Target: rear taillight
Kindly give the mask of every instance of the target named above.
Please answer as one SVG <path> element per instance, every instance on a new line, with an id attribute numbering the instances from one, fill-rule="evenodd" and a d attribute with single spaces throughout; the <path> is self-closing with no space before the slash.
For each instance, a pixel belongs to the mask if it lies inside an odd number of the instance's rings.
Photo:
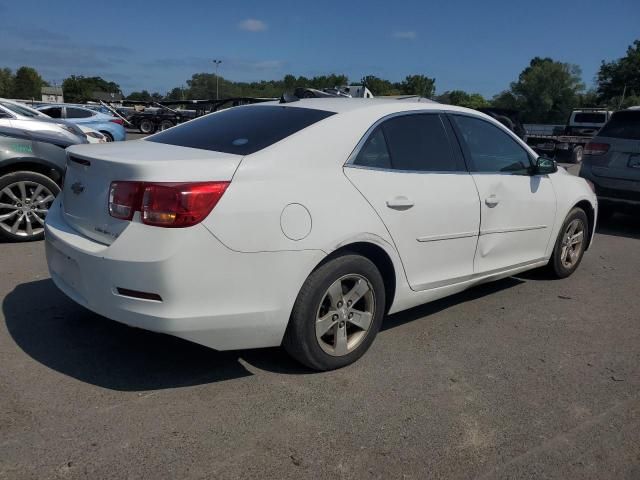
<path id="1" fill-rule="evenodd" d="M 132 220 L 135 211 L 140 209 L 140 203 L 142 188 L 142 182 L 117 181 L 111 183 L 109 194 L 109 214 L 113 217 L 125 220 Z"/>
<path id="2" fill-rule="evenodd" d="M 602 155 L 608 152 L 610 145 L 606 143 L 600 143 L 588 142 L 585 147 L 583 151 L 584 155 Z"/>
<path id="3" fill-rule="evenodd" d="M 230 182 L 169 183 L 123 182 L 118 181 L 111 184 L 109 199 L 109 212 L 112 217 L 128 220 L 132 220 L 135 211 L 140 211 L 142 222 L 148 225 L 167 227 L 186 227 L 194 225 L 202 221 L 211 212 L 222 196 Z"/>
<path id="4" fill-rule="evenodd" d="M 118 118 L 114 118 L 108 121 L 121 125 L 125 124 L 124 123 L 122 119 Z"/>

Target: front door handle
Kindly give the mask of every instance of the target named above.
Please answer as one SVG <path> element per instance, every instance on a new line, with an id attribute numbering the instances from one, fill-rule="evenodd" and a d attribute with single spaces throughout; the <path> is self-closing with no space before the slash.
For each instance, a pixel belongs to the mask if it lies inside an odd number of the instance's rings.
<path id="1" fill-rule="evenodd" d="M 406 197 L 402 196 L 398 196 L 386 201 L 387 207 L 392 209 L 399 210 L 406 210 L 414 206 L 414 203 Z"/>
<path id="2" fill-rule="evenodd" d="M 492 208 L 498 205 L 500 201 L 500 199 L 495 195 L 491 195 L 485 199 L 485 204 L 490 208 Z"/>

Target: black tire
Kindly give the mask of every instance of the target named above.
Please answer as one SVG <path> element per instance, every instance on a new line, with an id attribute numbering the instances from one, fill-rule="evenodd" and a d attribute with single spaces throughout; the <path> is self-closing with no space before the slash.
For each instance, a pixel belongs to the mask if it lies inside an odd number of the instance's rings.
<path id="1" fill-rule="evenodd" d="M 290 355 L 301 363 L 312 369 L 322 371 L 340 368 L 355 362 L 368 350 L 379 330 L 384 316 L 386 300 L 383 279 L 377 267 L 368 259 L 356 254 L 346 253 L 327 262 L 312 272 L 303 285 L 297 297 L 283 341 L 283 346 Z M 364 278 L 373 294 L 374 306 L 370 325 L 363 338 L 351 351 L 341 356 L 334 356 L 324 351 L 316 335 L 316 321 L 319 310 L 329 288 L 340 279 L 352 275 Z M 347 323 L 341 320 L 341 324 Z"/>
<path id="2" fill-rule="evenodd" d="M 107 142 L 113 142 L 114 140 L 113 136 L 108 132 L 106 131 L 100 131 L 100 133 L 104 135 Z"/>
<path id="3" fill-rule="evenodd" d="M 158 130 L 161 131 L 163 131 L 174 126 L 174 123 L 170 120 L 162 120 L 160 123 Z"/>
<path id="4" fill-rule="evenodd" d="M 22 182 L 27 182 L 27 194 L 30 202 L 34 198 L 30 194 L 34 193 L 38 185 L 43 187 L 55 196 L 60 192 L 60 188 L 53 180 L 46 176 L 39 173 L 27 171 L 19 171 L 6 174 L 0 177 L 0 192 L 7 187 Z M 34 234 L 30 235 L 20 229 L 21 234 L 15 234 L 8 230 L 9 222 L 0 222 L 0 237 L 6 241 L 19 242 L 37 241 L 44 239 L 44 229 L 36 222 L 33 223 Z M 4 208 L 0 208 L 0 217 L 5 214 L 11 213 L 11 209 Z M 6 194 L 0 193 L 0 203 L 7 204 Z M 52 201 L 41 206 L 41 210 L 46 206 L 48 208 Z"/>
<path id="5" fill-rule="evenodd" d="M 156 126 L 154 122 L 152 120 L 148 119 L 142 119 L 139 124 L 139 129 L 141 133 L 146 134 L 151 134 L 155 132 Z"/>
<path id="6" fill-rule="evenodd" d="M 573 274 L 580 264 L 582 260 L 588 240 L 589 231 L 589 225 L 588 218 L 584 210 L 576 207 L 570 211 L 561 228 L 556 241 L 553 252 L 548 265 L 548 269 L 553 276 L 557 278 L 565 278 Z M 567 234 L 567 229 L 575 220 L 582 224 L 583 238 L 579 251 L 569 267 L 562 261 L 563 253 L 563 243 Z"/>

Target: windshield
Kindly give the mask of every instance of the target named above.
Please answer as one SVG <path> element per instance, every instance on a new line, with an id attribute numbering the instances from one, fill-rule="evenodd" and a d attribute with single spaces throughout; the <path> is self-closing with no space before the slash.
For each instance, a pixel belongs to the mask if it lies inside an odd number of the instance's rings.
<path id="1" fill-rule="evenodd" d="M 334 114 L 334 112 L 314 109 L 296 107 L 274 106 L 245 106 L 233 107 L 217 113 L 207 115 L 149 137 L 147 141 L 241 155 L 248 155 L 267 147 L 307 127 Z"/>
<path id="2" fill-rule="evenodd" d="M 609 122 L 598 132 L 598 136 L 604 137 L 630 139 L 635 140 L 640 140 L 640 111 L 636 110 L 628 110 L 624 111 L 620 111 L 614 114 Z"/>
<path id="3" fill-rule="evenodd" d="M 11 111 L 16 114 L 28 117 L 43 117 L 44 115 L 37 111 L 29 108 L 25 106 L 21 106 L 16 104 L 4 101 L 0 101 L 0 105 Z"/>

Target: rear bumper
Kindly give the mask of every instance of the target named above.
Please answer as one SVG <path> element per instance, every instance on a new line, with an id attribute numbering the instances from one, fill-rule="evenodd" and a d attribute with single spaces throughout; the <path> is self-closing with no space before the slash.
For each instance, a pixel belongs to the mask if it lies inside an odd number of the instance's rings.
<path id="1" fill-rule="evenodd" d="M 621 207 L 626 207 L 635 208 L 640 207 L 640 181 L 628 180 L 599 176 L 594 174 L 589 165 L 584 163 L 580 171 L 580 176 L 591 181 L 594 185 L 599 204 L 602 206 Z"/>
<path id="2" fill-rule="evenodd" d="M 108 246 L 93 241 L 73 230 L 66 222 L 61 213 L 60 200 L 57 200 L 47 216 L 46 225 L 46 254 L 51 277 L 60 290 L 76 302 L 105 317 L 135 327 L 173 335 L 219 350 L 276 346 L 280 344 L 298 291 L 308 274 L 325 255 L 319 251 L 240 253 L 229 250 L 201 225 L 185 229 L 160 229 L 132 222 L 114 243 Z M 157 294 L 163 301 L 138 299 L 120 294 L 118 288 Z"/>

